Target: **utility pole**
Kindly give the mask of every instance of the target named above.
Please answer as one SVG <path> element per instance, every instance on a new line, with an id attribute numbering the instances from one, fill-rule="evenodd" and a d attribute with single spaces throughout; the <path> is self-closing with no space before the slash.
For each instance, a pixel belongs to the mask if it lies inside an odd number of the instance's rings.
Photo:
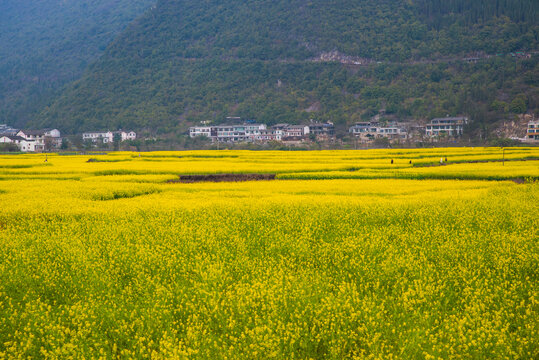
<path id="1" fill-rule="evenodd" d="M 502 152 L 503 156 L 502 154 L 502 166 L 506 165 L 505 164 L 505 148 L 502 148 L 503 151 Z"/>

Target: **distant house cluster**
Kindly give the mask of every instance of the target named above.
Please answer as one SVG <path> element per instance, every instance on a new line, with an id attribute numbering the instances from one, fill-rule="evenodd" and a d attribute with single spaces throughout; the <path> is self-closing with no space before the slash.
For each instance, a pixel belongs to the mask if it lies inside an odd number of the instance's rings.
<path id="1" fill-rule="evenodd" d="M 270 126 L 252 121 L 241 122 L 241 118 L 227 118 L 232 124 L 193 126 L 189 128 L 189 138 L 205 137 L 216 143 L 240 143 L 244 142 L 263 143 L 275 141 L 290 145 L 301 144 L 309 140 L 330 141 L 335 141 L 335 125 L 331 122 L 317 122 L 312 120 L 306 124 L 294 124 L 282 123 Z M 435 118 L 426 123 L 383 122 L 378 115 L 369 122 L 359 122 L 348 128 L 349 135 L 363 144 L 369 144 L 380 140 L 391 143 L 399 143 L 429 140 L 435 142 L 445 138 L 454 139 L 462 136 L 469 121 L 468 117 L 455 117 Z M 49 151 L 63 148 L 63 139 L 58 129 L 24 130 L 14 128 L 4 124 L 0 124 L 0 145 L 12 144 L 7 146 L 8 151 L 35 152 Z M 97 146 L 101 144 L 109 144 L 137 139 L 137 134 L 133 131 L 108 131 L 84 132 L 81 137 L 87 146 Z M 518 133 L 523 134 L 525 128 L 525 136 L 510 137 L 519 141 L 532 143 L 539 142 L 539 121 L 532 115 L 527 115 L 523 118 L 527 123 L 527 127 L 522 123 Z"/>
<path id="2" fill-rule="evenodd" d="M 310 124 L 304 125 L 279 124 L 269 127 L 265 124 L 251 123 L 248 122 L 240 124 L 205 126 L 194 126 L 189 128 L 189 136 L 192 138 L 203 136 L 207 137 L 214 142 L 230 143 L 245 142 L 293 141 L 301 142 L 310 136 L 320 139 L 329 139 L 333 138 L 335 134 L 334 126 L 331 122 L 325 123 L 311 122 Z"/>
<path id="3" fill-rule="evenodd" d="M 129 140 L 135 140 L 137 135 L 134 131 L 123 131 L 115 131 L 93 132 L 86 132 L 82 134 L 83 141 L 90 141 L 93 143 L 102 143 L 106 144 L 114 142 L 115 138 L 122 142 Z"/>
<path id="4" fill-rule="evenodd" d="M 55 129 L 29 130 L 24 130 L 16 129 L 4 124 L 0 124 L 0 144 L 11 144 L 17 147 L 20 152 L 40 152 L 53 150 L 61 148 L 63 139 L 59 130 Z M 103 132 L 89 132 L 81 134 L 83 141 L 89 141 L 93 144 L 104 143 L 104 144 L 113 143 L 116 139 L 121 142 L 129 140 L 136 140 L 137 134 L 133 131 L 105 131 Z"/>
<path id="5" fill-rule="evenodd" d="M 464 117 L 448 117 L 446 118 L 437 118 L 433 119 L 423 127 L 417 124 L 412 124 L 392 122 L 384 124 L 378 121 L 362 122 L 357 123 L 349 128 L 349 132 L 363 143 L 373 142 L 374 140 L 383 138 L 388 139 L 391 143 L 414 139 L 418 140 L 424 137 L 435 139 L 443 137 L 459 137 L 463 135 L 464 131 L 464 127 L 468 122 L 468 118 Z"/>
<path id="6" fill-rule="evenodd" d="M 277 124 L 270 127 L 264 124 L 246 122 L 235 124 L 211 126 L 205 125 L 189 127 L 189 136 L 193 138 L 201 136 L 207 137 L 214 142 L 232 143 L 243 142 L 266 142 L 270 141 L 299 142 L 309 139 L 326 140 L 335 138 L 335 128 L 332 122 L 321 123 L 312 121 L 308 124 L 295 125 L 287 124 Z M 420 126 L 416 124 L 409 124 L 394 122 L 384 123 L 376 119 L 368 122 L 359 122 L 349 128 L 348 132 L 363 143 L 369 143 L 379 139 L 386 139 L 392 143 L 397 143 L 412 139 L 423 138 L 459 137 L 463 135 L 465 126 L 468 122 L 468 118 L 464 117 L 433 118 L 426 126 Z"/>
<path id="7" fill-rule="evenodd" d="M 60 130 L 54 129 L 28 130 L 23 130 L 12 128 L 6 125 L 0 125 L 0 144 L 12 144 L 18 148 L 22 152 L 39 152 L 60 148 L 62 141 Z"/>

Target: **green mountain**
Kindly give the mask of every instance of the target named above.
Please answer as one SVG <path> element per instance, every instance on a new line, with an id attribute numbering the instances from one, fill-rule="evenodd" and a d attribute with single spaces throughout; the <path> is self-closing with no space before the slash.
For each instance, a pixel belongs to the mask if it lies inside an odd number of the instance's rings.
<path id="1" fill-rule="evenodd" d="M 482 128 L 513 113 L 539 109 L 539 94 L 537 88 L 539 73 L 538 56 L 530 54 L 539 49 L 539 3 L 535 0 L 331 0 L 161 0 L 126 29 L 87 70 L 81 78 L 74 82 L 41 113 L 38 124 L 58 127 L 69 132 L 102 128 L 147 128 L 160 132 L 181 131 L 190 123 L 202 120 L 220 121 L 226 116 L 240 116 L 270 123 L 297 122 L 310 118 L 333 121 L 343 124 L 370 117 L 381 109 L 398 118 L 422 118 L 450 114 L 469 114 Z"/>
<path id="2" fill-rule="evenodd" d="M 63 85 L 80 77 L 88 63 L 95 61 L 103 52 L 108 44 L 135 18 L 139 16 L 155 1 L 151 0 L 18 0 L 0 0 L 0 122 L 21 125 L 33 118 L 36 112 L 40 110 Z"/>

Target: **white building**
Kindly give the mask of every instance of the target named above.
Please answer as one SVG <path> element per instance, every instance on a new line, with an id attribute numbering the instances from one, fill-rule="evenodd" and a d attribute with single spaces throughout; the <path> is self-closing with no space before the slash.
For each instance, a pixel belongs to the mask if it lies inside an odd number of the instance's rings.
<path id="1" fill-rule="evenodd" d="M 532 120 L 528 122 L 528 124 L 526 136 L 526 141 L 529 142 L 538 142 L 539 140 L 539 120 Z"/>
<path id="2" fill-rule="evenodd" d="M 249 140 L 254 141 L 260 140 L 260 137 L 263 131 L 267 130 L 267 128 L 265 124 L 255 124 L 248 123 L 244 125 L 245 131 L 245 135 Z"/>
<path id="3" fill-rule="evenodd" d="M 311 119 L 311 122 L 308 127 L 309 129 L 309 134 L 311 134 L 319 138 L 325 139 L 329 138 L 334 137 L 335 133 L 335 128 L 333 123 L 331 122 L 321 123 L 312 121 Z"/>
<path id="4" fill-rule="evenodd" d="M 10 143 L 16 145 L 19 149 L 20 151 L 25 152 L 35 152 L 36 150 L 36 145 L 37 145 L 35 140 L 28 140 L 20 136 L 7 135 L 4 135 L 0 136 L 0 143 Z"/>
<path id="5" fill-rule="evenodd" d="M 106 144 L 107 143 L 112 143 L 113 141 L 113 133 L 109 131 L 105 132 L 87 132 L 82 134 L 83 141 L 91 141 L 95 143 L 99 141 Z"/>
<path id="6" fill-rule="evenodd" d="M 391 141 L 405 140 L 407 137 L 407 132 L 405 128 L 395 123 L 390 124 L 383 126 L 379 125 L 378 122 L 360 122 L 362 123 L 357 123 L 353 126 L 349 128 L 349 132 L 359 139 L 363 142 L 369 142 L 375 139 L 382 138 L 387 138 Z"/>
<path id="7" fill-rule="evenodd" d="M 19 149 L 23 152 L 34 152 L 39 151 L 41 150 L 41 146 L 38 151 L 38 146 L 36 142 L 31 140 L 22 140 L 19 144 Z"/>
<path id="8" fill-rule="evenodd" d="M 283 137 L 304 137 L 304 136 L 309 134 L 310 131 L 309 126 L 305 125 L 287 125 L 283 130 Z"/>
<path id="9" fill-rule="evenodd" d="M 119 134 L 121 137 L 121 141 L 136 140 L 136 133 L 133 131 L 127 131 L 129 132 L 123 131 L 118 131 L 113 133 L 114 134 Z"/>
<path id="10" fill-rule="evenodd" d="M 6 124 L 0 124 L 0 135 L 9 135 L 14 136 L 21 130 L 10 127 Z"/>
<path id="11" fill-rule="evenodd" d="M 105 144 L 114 142 L 114 136 L 119 136 L 120 141 L 135 140 L 136 138 L 136 133 L 133 131 L 123 131 L 119 131 L 111 132 L 112 131 L 100 132 L 87 132 L 82 134 L 83 142 L 88 140 L 94 143 L 101 142 Z"/>
<path id="12" fill-rule="evenodd" d="M 189 136 L 192 138 L 199 136 L 203 136 L 210 137 L 212 136 L 212 127 L 208 126 L 196 126 L 194 127 L 190 127 L 189 130 Z"/>
<path id="13" fill-rule="evenodd" d="M 217 141 L 222 142 L 241 142 L 249 140 L 246 135 L 245 129 L 245 125 L 222 125 L 211 128 L 215 132 Z"/>
<path id="14" fill-rule="evenodd" d="M 357 137 L 365 137 L 365 139 L 369 135 L 373 137 L 377 134 L 377 123 L 365 122 L 359 122 L 349 128 L 349 133 L 350 133 Z"/>
<path id="15" fill-rule="evenodd" d="M 400 127 L 395 124 L 384 126 L 378 128 L 378 133 L 379 137 L 385 137 L 390 139 L 391 140 L 405 140 L 407 137 L 407 132 L 404 128 Z"/>
<path id="16" fill-rule="evenodd" d="M 205 136 L 209 138 L 213 141 L 226 142 L 258 141 L 262 139 L 262 134 L 267 130 L 266 125 L 262 124 L 248 123 L 244 123 L 246 124 L 232 125 L 202 126 L 189 127 L 189 136 L 192 138 L 199 136 Z"/>
<path id="17" fill-rule="evenodd" d="M 283 130 L 277 129 L 268 129 L 260 131 L 260 134 L 256 140 L 264 142 L 269 141 L 281 141 L 284 133 Z"/>
<path id="18" fill-rule="evenodd" d="M 29 141 L 35 142 L 35 149 L 30 151 L 42 151 L 50 149 L 52 147 L 56 148 L 60 147 L 61 143 L 61 132 L 57 129 L 42 129 L 40 130 L 21 130 L 17 132 L 17 136 L 19 136 Z"/>
<path id="19" fill-rule="evenodd" d="M 468 117 L 449 117 L 447 118 L 436 118 L 431 120 L 426 126 L 426 135 L 430 137 L 445 136 L 455 137 L 462 136 L 464 131 L 464 127 L 468 122 Z"/>

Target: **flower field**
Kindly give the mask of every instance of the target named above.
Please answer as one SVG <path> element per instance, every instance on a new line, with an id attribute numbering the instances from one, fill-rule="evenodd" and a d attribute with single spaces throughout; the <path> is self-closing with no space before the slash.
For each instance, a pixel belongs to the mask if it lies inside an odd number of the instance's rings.
<path id="1" fill-rule="evenodd" d="M 0 359 L 52 358 L 100 359 L 347 359 L 533 359 L 539 357 L 539 148 L 462 148 L 440 149 L 297 152 L 208 151 L 69 155 L 0 155 Z M 184 174 L 277 174 L 274 181 L 176 183 Z"/>

